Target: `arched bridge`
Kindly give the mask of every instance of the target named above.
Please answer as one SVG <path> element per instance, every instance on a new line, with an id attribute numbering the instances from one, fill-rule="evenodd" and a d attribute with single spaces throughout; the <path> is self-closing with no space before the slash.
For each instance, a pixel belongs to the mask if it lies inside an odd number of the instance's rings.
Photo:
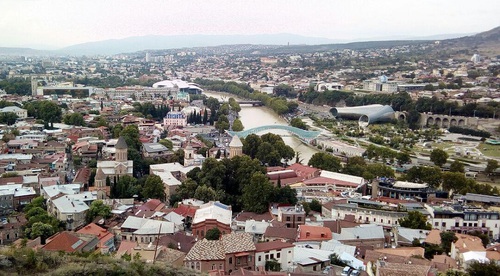
<path id="1" fill-rule="evenodd" d="M 311 143 L 314 140 L 320 135 L 320 131 L 310 131 L 290 126 L 284 125 L 264 125 L 266 126 L 261 126 L 237 132 L 233 131 L 227 131 L 231 136 L 238 135 L 239 138 L 244 138 L 250 134 L 256 134 L 262 132 L 270 132 L 270 130 L 285 130 L 289 132 L 294 136 L 298 137 L 301 140 L 307 143 Z"/>

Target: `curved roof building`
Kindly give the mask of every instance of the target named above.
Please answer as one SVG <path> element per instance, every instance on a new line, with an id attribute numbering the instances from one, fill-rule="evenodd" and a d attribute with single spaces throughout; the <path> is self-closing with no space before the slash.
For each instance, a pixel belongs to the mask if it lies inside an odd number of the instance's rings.
<path id="1" fill-rule="evenodd" d="M 181 80 L 165 80 L 158 82 L 154 83 L 152 87 L 155 88 L 179 88 L 179 91 L 185 92 L 189 92 L 191 94 L 200 94 L 204 91 L 196 84 L 194 83 L 189 83 L 185 81 Z"/>
<path id="2" fill-rule="evenodd" d="M 371 104 L 373 105 L 369 105 L 352 107 L 332 108 L 331 112 L 333 116 L 338 117 L 354 119 L 358 119 L 358 122 L 361 127 L 365 127 L 372 123 L 379 122 L 387 121 L 391 120 L 395 118 L 395 112 L 390 105 Z"/>

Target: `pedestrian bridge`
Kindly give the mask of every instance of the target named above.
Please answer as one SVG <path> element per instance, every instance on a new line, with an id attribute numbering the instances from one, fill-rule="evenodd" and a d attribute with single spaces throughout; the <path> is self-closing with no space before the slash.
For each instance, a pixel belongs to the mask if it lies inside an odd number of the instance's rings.
<path id="1" fill-rule="evenodd" d="M 250 134 L 255 134 L 264 132 L 268 133 L 272 130 L 286 130 L 294 136 L 307 143 L 311 143 L 314 140 L 320 135 L 321 131 L 310 131 L 290 126 L 284 125 L 264 125 L 266 126 L 261 126 L 237 132 L 233 131 L 226 131 L 232 136 L 236 135 L 241 138 L 244 138 Z"/>

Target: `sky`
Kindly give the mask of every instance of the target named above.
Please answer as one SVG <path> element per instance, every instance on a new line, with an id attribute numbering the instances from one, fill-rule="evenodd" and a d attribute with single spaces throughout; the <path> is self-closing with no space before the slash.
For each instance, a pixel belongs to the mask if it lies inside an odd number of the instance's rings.
<path id="1" fill-rule="evenodd" d="M 58 48 L 80 43 L 147 35 L 213 34 L 222 35 L 269 34 L 286 33 L 339 40 L 354 40 L 385 37 L 410 36 L 414 37 L 444 34 L 460 34 L 481 32 L 500 26 L 500 0 L 478 0 L 474 1 L 460 0 L 269 0 L 0 0 L 0 47 Z"/>

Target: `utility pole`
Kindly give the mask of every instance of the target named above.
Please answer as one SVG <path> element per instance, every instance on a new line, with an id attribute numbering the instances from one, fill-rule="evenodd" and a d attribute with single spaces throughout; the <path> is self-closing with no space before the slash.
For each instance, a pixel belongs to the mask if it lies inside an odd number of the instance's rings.
<path id="1" fill-rule="evenodd" d="M 155 249 L 155 252 L 153 258 L 153 264 L 155 263 L 157 255 L 158 245 L 159 247 L 159 242 L 161 231 L 162 224 L 160 220 L 160 225 L 157 238 Z"/>

